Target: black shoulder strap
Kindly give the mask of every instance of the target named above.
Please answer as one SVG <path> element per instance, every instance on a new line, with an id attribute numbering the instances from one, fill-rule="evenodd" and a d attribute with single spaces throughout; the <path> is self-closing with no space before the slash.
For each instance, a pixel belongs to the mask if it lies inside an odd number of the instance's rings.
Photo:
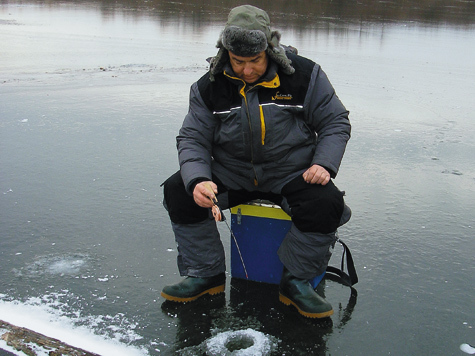
<path id="1" fill-rule="evenodd" d="M 331 273 L 335 274 L 340 277 L 341 281 L 347 286 L 351 287 L 357 283 L 358 279 L 356 271 L 351 253 L 349 249 L 345 243 L 340 239 L 336 240 L 342 245 L 344 250 L 342 255 L 341 270 L 335 267 L 329 266 L 327 268 L 327 273 Z M 346 262 L 348 273 L 344 273 L 345 267 L 345 255 L 346 257 Z"/>

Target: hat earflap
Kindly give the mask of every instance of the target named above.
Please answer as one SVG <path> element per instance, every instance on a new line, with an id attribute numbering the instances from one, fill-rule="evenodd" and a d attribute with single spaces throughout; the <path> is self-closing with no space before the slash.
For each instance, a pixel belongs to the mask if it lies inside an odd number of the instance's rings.
<path id="1" fill-rule="evenodd" d="M 291 64 L 291 60 L 287 57 L 285 49 L 280 43 L 281 35 L 277 30 L 271 32 L 271 38 L 269 42 L 269 45 L 266 51 L 270 59 L 277 63 L 284 73 L 289 75 L 294 73 L 295 71 Z"/>
<path id="2" fill-rule="evenodd" d="M 228 50 L 225 49 L 221 39 L 219 39 L 216 46 L 219 50 L 216 56 L 211 58 L 210 61 L 210 81 L 214 82 L 214 76 L 218 74 L 223 72 L 226 64 L 229 60 L 229 55 Z"/>

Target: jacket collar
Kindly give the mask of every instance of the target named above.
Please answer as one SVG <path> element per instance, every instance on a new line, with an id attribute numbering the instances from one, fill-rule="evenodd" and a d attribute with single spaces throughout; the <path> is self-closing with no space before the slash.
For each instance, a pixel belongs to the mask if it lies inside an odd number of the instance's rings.
<path id="1" fill-rule="evenodd" d="M 258 86 L 271 87 L 276 87 L 280 86 L 280 82 L 278 74 L 278 65 L 273 61 L 269 59 L 269 62 L 267 70 L 261 78 L 256 82 L 252 84 L 252 87 Z M 224 68 L 224 74 L 228 79 L 237 84 L 244 84 L 244 87 L 248 86 L 249 84 L 245 82 L 241 79 L 237 77 L 232 68 L 231 63 L 227 62 Z"/>

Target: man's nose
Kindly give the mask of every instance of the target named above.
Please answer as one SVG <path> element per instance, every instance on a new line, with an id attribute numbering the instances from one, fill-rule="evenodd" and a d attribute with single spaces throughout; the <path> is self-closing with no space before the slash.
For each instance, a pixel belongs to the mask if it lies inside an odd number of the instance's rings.
<path id="1" fill-rule="evenodd" d="M 243 71 L 245 75 L 247 75 L 251 74 L 253 70 L 252 69 L 252 65 L 248 64 L 245 64 L 244 69 Z"/>

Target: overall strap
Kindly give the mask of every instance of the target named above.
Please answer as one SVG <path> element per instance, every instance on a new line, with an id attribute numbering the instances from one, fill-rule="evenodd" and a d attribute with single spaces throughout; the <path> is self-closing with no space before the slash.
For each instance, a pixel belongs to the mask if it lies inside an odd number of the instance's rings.
<path id="1" fill-rule="evenodd" d="M 329 266 L 327 268 L 327 273 L 331 273 L 335 274 L 340 277 L 341 281 L 347 286 L 351 287 L 357 283 L 358 279 L 356 271 L 351 253 L 348 247 L 342 240 L 338 238 L 338 242 L 342 245 L 344 250 L 342 255 L 341 270 L 335 267 Z M 348 273 L 344 273 L 345 267 L 345 255 L 346 257 L 346 262 Z"/>

